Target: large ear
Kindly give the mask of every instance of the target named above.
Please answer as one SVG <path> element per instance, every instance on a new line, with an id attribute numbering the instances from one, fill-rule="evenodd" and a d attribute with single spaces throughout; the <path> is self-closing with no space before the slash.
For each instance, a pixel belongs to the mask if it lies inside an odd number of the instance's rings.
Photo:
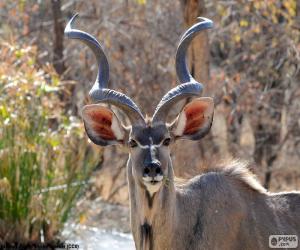
<path id="1" fill-rule="evenodd" d="M 120 123 L 117 117 L 110 109 L 100 105 L 101 104 L 92 104 L 90 105 L 85 105 L 82 111 L 83 122 L 84 120 L 85 129 L 89 137 L 95 144 L 103 146 L 115 144 L 120 144 L 124 143 L 125 135 L 125 129 Z"/>
<path id="2" fill-rule="evenodd" d="M 209 131 L 211 127 L 213 119 L 214 107 L 214 103 L 212 98 L 205 97 L 195 99 L 186 105 L 178 116 L 175 121 L 171 126 L 171 132 L 175 138 L 184 139 L 198 140 L 206 135 Z"/>

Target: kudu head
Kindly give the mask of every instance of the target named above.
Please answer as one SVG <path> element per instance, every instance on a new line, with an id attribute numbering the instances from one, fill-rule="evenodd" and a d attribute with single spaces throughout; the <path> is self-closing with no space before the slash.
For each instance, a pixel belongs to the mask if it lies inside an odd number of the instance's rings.
<path id="1" fill-rule="evenodd" d="M 207 97 L 195 98 L 184 107 L 175 120 L 169 123 L 167 121 L 168 114 L 172 107 L 181 100 L 188 98 L 197 97 L 202 93 L 203 85 L 195 80 L 189 72 L 186 60 L 186 55 L 188 47 L 193 38 L 202 30 L 212 28 L 213 23 L 209 19 L 201 18 L 199 22 L 186 31 L 181 38 L 176 55 L 176 72 L 181 84 L 165 94 L 157 106 L 151 119 L 145 119 L 137 105 L 127 96 L 114 90 L 108 88 L 109 72 L 109 67 L 107 59 L 100 44 L 93 36 L 85 32 L 73 28 L 71 27 L 77 14 L 69 22 L 65 29 L 66 36 L 73 39 L 77 39 L 86 44 L 93 52 L 97 58 L 98 66 L 98 71 L 97 78 L 89 94 L 94 104 L 84 106 L 82 113 L 84 123 L 87 134 L 91 141 L 98 145 L 104 146 L 116 144 L 122 144 L 129 147 L 129 152 L 132 165 L 132 174 L 135 180 L 139 183 L 155 192 L 160 188 L 164 176 L 168 176 L 168 168 L 170 157 L 169 144 L 178 139 L 183 139 L 198 140 L 207 134 L 210 129 L 212 123 L 214 106 L 212 98 Z M 114 112 L 102 104 L 111 104 L 123 112 L 128 118 L 130 122 L 130 126 L 124 126 L 120 120 Z"/>

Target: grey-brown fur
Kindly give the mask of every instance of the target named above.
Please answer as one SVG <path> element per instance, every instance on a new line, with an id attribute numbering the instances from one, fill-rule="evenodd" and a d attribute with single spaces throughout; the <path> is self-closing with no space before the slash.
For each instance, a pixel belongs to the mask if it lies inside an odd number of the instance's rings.
<path id="1" fill-rule="evenodd" d="M 152 207 L 148 207 L 146 189 L 136 184 L 132 174 L 132 163 L 129 158 L 127 169 L 130 194 L 131 214 L 131 225 L 137 250 L 173 250 L 220 249 L 225 250 L 244 249 L 269 249 L 269 236 L 281 234 L 296 235 L 300 236 L 300 192 L 295 192 L 274 194 L 266 192 L 242 163 L 235 162 L 227 167 L 217 169 L 193 178 L 183 185 L 177 186 L 174 182 L 172 164 L 170 159 L 168 163 L 168 182 L 154 195 Z M 144 244 L 145 249 L 140 242 L 148 241 L 148 238 L 143 239 L 140 228 L 146 221 L 151 227 L 151 242 Z"/>

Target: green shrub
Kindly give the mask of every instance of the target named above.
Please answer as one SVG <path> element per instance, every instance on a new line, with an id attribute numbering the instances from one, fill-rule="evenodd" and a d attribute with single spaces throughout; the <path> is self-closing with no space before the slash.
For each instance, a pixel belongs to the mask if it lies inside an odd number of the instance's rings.
<path id="1" fill-rule="evenodd" d="M 0 60 L 0 242 L 36 242 L 43 241 L 48 242 L 53 240 L 67 219 L 71 209 L 84 184 L 91 172 L 96 160 L 94 151 L 90 147 L 84 134 L 82 123 L 78 118 L 69 116 L 63 101 L 67 94 L 68 84 L 61 81 L 50 66 L 46 65 L 43 69 L 39 69 L 35 66 L 36 48 L 32 47 L 20 47 L 2 42 Z"/>

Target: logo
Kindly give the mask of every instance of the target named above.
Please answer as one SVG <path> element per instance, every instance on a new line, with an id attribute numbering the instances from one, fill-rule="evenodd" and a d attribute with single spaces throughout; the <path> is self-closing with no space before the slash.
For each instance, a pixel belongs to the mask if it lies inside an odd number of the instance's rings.
<path id="1" fill-rule="evenodd" d="M 269 238 L 269 247 L 272 248 L 289 248 L 289 249 L 293 248 L 297 248 L 298 246 L 298 236 L 296 235 L 270 235 Z"/>

